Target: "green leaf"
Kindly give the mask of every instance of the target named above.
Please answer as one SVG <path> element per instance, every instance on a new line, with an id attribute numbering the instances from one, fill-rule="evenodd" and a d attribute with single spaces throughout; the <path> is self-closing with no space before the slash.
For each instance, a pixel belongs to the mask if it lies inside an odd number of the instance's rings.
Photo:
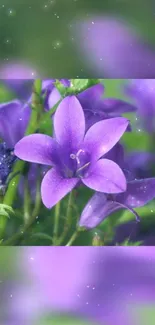
<path id="1" fill-rule="evenodd" d="M 100 83 L 100 80 L 98 79 L 71 79 L 71 87 L 67 89 L 67 94 L 77 94 L 85 90 L 90 87 L 99 83 Z"/>
<path id="2" fill-rule="evenodd" d="M 49 235 L 44 233 L 39 232 L 41 233 L 36 233 L 32 235 L 31 234 L 31 238 L 43 239 L 48 240 L 52 242 L 53 242 L 53 238 Z"/>
<path id="3" fill-rule="evenodd" d="M 116 246 L 139 246 L 144 242 L 142 241 L 132 242 L 128 239 L 130 238 L 126 239 L 123 243 L 119 244 L 116 244 Z"/>
<path id="4" fill-rule="evenodd" d="M 76 92 L 77 91 L 79 92 L 85 88 L 86 89 L 89 83 L 89 79 L 71 79 L 71 89 Z"/>
<path id="5" fill-rule="evenodd" d="M 10 218 L 10 214 L 15 214 L 13 209 L 11 209 L 13 208 L 5 204 L 0 204 L 0 216 L 5 216 L 9 218 Z"/>
<path id="6" fill-rule="evenodd" d="M 67 88 L 62 84 L 63 83 L 58 80 L 56 80 L 56 82 L 54 84 L 57 89 L 63 98 L 66 94 L 66 92 Z"/>

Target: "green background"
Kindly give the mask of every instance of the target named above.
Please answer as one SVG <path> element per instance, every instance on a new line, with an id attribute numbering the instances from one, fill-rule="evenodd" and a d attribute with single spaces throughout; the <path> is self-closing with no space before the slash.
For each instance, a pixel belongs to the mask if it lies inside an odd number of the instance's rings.
<path id="1" fill-rule="evenodd" d="M 75 31 L 75 22 L 84 21 L 92 16 L 111 16 L 127 23 L 141 36 L 143 41 L 147 42 L 155 49 L 155 30 L 154 26 L 155 8 L 154 0 L 119 0 L 115 1 L 111 0 L 106 1 L 100 0 L 43 0 L 11 0 L 0 1 L 0 2 L 0 58 L 1 64 L 9 62 L 14 59 L 30 64 L 44 77 L 55 77 L 59 78 L 66 77 L 74 78 L 78 77 L 91 77 L 91 67 L 88 66 L 87 59 L 82 57 L 79 50 L 79 46 Z M 103 75 L 98 77 L 105 77 Z"/>

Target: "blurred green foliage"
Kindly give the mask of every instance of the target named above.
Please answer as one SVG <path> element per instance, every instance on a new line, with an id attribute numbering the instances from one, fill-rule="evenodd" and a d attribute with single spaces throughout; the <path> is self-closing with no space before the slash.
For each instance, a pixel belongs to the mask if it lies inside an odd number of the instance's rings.
<path id="1" fill-rule="evenodd" d="M 53 325 L 51 324 L 58 325 L 74 325 L 72 324 L 77 325 L 96 325 L 96 323 L 94 323 L 86 321 L 79 319 L 77 319 L 74 317 L 63 315 L 62 316 L 58 315 L 59 316 L 50 316 L 46 319 L 47 320 L 41 319 L 39 323 L 37 322 L 38 325 Z"/>
<path id="2" fill-rule="evenodd" d="M 74 23 L 78 21 L 83 21 L 94 15 L 97 16 L 113 16 L 130 24 L 133 29 L 141 36 L 143 40 L 150 43 L 155 47 L 155 41 L 154 16 L 155 6 L 153 0 L 125 0 L 120 0 L 116 1 L 110 0 L 106 1 L 100 0 L 94 2 L 94 0 L 31 0 L 12 0 L 10 5 L 10 0 L 0 1 L 0 60 L 2 64 L 15 59 L 29 63 L 44 76 L 55 77 L 91 77 L 89 69 L 80 55 L 78 51 L 79 45 L 76 38 Z"/>

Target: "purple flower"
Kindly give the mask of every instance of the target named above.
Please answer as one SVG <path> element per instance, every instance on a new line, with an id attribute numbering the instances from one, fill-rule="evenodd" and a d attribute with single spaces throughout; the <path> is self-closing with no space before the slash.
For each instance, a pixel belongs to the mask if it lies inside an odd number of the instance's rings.
<path id="1" fill-rule="evenodd" d="M 124 167 L 123 167 L 128 175 L 128 179 L 132 180 L 136 178 L 140 179 L 141 178 L 145 178 L 152 177 L 152 169 L 153 165 L 155 162 L 155 155 L 154 153 L 137 151 L 135 152 L 131 152 L 126 155 L 124 163 Z"/>
<path id="2" fill-rule="evenodd" d="M 100 17 L 98 16 L 77 24 L 77 30 L 76 32 L 78 40 L 78 50 L 80 44 L 81 54 L 86 56 L 87 61 L 92 67 L 95 76 L 99 75 L 99 78 L 104 72 L 104 76 L 110 78 L 153 78 L 155 75 L 155 51 L 145 44 L 130 26 L 123 22 L 111 17 Z"/>
<path id="3" fill-rule="evenodd" d="M 150 178 L 146 179 L 136 180 L 128 182 L 127 186 L 127 190 L 123 193 L 115 195 L 106 195 L 102 193 L 95 193 L 89 201 L 85 207 L 81 215 L 79 223 L 79 227 L 85 227 L 89 229 L 96 227 L 99 224 L 112 213 L 120 209 L 126 208 L 132 212 L 136 217 L 137 221 L 139 221 L 139 218 L 137 214 L 133 209 L 139 207 L 143 206 L 153 199 L 155 196 L 155 178 Z"/>
<path id="4" fill-rule="evenodd" d="M 96 85 L 92 86 L 79 94 L 77 97 L 81 104 L 84 111 L 86 122 L 86 130 L 90 127 L 95 123 L 105 119 L 113 117 L 117 117 L 123 114 L 123 113 L 132 112 L 136 111 L 137 108 L 133 105 L 125 101 L 119 99 L 109 98 L 102 98 L 104 93 L 104 87 L 101 83 Z"/>
<path id="5" fill-rule="evenodd" d="M 0 163 L 1 161 L 0 170 L 0 176 L 1 184 L 5 186 L 5 182 L 11 171 L 13 162 L 15 161 L 16 157 L 12 154 L 15 144 L 23 137 L 29 122 L 31 113 L 31 109 L 28 105 L 24 105 L 19 101 L 14 101 L 8 102 L 4 104 L 0 104 L 0 136 L 4 142 L 3 144 L 0 144 L 2 149 L 5 142 L 5 151 L 0 149 Z M 36 191 L 36 187 L 37 171 L 36 165 L 31 164 L 30 169 L 28 174 L 29 184 L 31 184 L 30 189 L 33 198 Z M 19 191 L 22 197 L 23 193 L 23 180 L 21 177 L 21 181 L 19 185 Z"/>
<path id="6" fill-rule="evenodd" d="M 152 304 L 155 304 L 155 275 L 154 271 L 155 263 L 155 253 L 154 248 L 136 247 L 104 247 L 104 249 L 100 247 L 38 247 L 32 247 L 25 250 L 25 266 L 32 277 L 32 282 L 38 290 L 38 295 L 35 300 L 43 299 L 38 312 L 42 309 L 60 314 L 65 312 L 80 317 L 80 316 L 92 321 L 99 322 L 99 324 L 116 325 L 124 324 L 129 325 L 135 325 L 140 324 L 134 312 L 136 307 Z"/>
<path id="7" fill-rule="evenodd" d="M 16 100 L 14 101 L 9 102 L 2 104 L 0 104 L 0 136 L 6 144 L 8 148 L 14 148 L 14 145 L 23 137 L 30 118 L 31 110 L 29 106 L 27 105 L 22 105 L 21 101 Z"/>
<path id="8" fill-rule="evenodd" d="M 133 79 L 125 88 L 126 93 L 135 101 L 138 109 L 137 112 L 137 124 L 138 124 L 144 128 L 148 132 L 154 132 L 155 130 L 155 79 Z"/>
<path id="9" fill-rule="evenodd" d="M 98 122 L 91 127 L 85 135 L 85 120 L 83 110 L 78 100 L 75 96 L 68 96 L 61 102 L 56 111 L 54 118 L 54 125 L 55 139 L 43 134 L 35 134 L 25 137 L 16 144 L 15 149 L 15 155 L 21 159 L 31 162 L 52 166 L 54 167 L 48 171 L 42 182 L 41 190 L 43 202 L 47 208 L 51 208 L 77 185 L 80 181 L 87 186 L 97 191 L 108 193 L 118 193 L 126 190 L 126 180 L 122 171 L 118 165 L 112 161 L 107 159 L 99 159 L 105 154 L 117 143 L 122 135 L 125 131 L 128 125 L 128 120 L 122 117 L 114 118 Z"/>
<path id="10" fill-rule="evenodd" d="M 8 102 L 0 104 L 0 136 L 6 143 L 9 148 L 14 148 L 15 144 L 23 137 L 27 127 L 30 119 L 31 111 L 30 104 L 31 100 L 29 98 L 29 104 L 24 104 L 20 101 L 19 100 L 15 100 Z M 44 95 L 46 92 L 45 101 L 45 109 L 47 108 L 48 104 L 48 99 L 51 93 L 53 93 L 53 92 L 55 88 L 53 83 L 54 79 L 52 80 L 43 80 L 42 89 Z M 53 95 L 53 100 L 54 106 L 60 98 L 60 94 L 59 93 L 59 98 L 57 101 L 58 95 L 57 98 Z M 21 85 L 23 80 L 20 80 Z M 25 86 L 22 85 L 24 88 Z M 26 82 L 26 80 L 23 81 Z"/>

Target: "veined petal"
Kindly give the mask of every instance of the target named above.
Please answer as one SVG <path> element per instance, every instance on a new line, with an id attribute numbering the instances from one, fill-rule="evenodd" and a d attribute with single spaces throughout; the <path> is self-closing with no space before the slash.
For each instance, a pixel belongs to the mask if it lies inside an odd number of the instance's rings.
<path id="1" fill-rule="evenodd" d="M 16 142 L 19 141 L 22 136 L 23 136 L 24 132 L 22 128 L 23 124 L 21 117 L 22 113 L 22 105 L 20 101 L 16 100 L 17 101 L 13 101 L 2 104 L 0 104 L 0 136 L 6 143 L 8 147 L 13 148 Z"/>
<path id="2" fill-rule="evenodd" d="M 42 182 L 41 187 L 41 192 L 42 200 L 45 206 L 50 209 L 51 208 L 56 204 L 65 196 L 75 187 L 79 180 L 80 179 L 74 178 L 64 178 L 53 168 L 54 169 L 50 169 L 46 174 Z"/>
<path id="3" fill-rule="evenodd" d="M 84 144 L 87 149 L 91 154 L 93 160 L 97 160 L 109 151 L 119 140 L 125 131 L 129 123 L 129 121 L 125 118 L 121 117 L 115 118 L 113 118 L 98 122 L 89 129 L 86 134 L 84 140 Z"/>
<path id="4" fill-rule="evenodd" d="M 107 193 L 117 193 L 124 192 L 126 189 L 126 180 L 124 175 L 122 171 L 118 165 L 112 161 L 107 159 L 101 159 L 95 163 L 88 173 L 87 177 L 82 179 L 82 182 L 87 186 L 97 191 Z"/>
<path id="5" fill-rule="evenodd" d="M 155 178 L 146 178 L 148 179 L 135 180 L 128 183 L 126 192 L 121 194 L 117 195 L 117 201 L 121 203 L 126 204 L 128 207 L 133 208 L 139 207 L 143 206 L 153 199 L 155 196 Z"/>
<path id="6" fill-rule="evenodd" d="M 58 160 L 58 145 L 54 139 L 47 135 L 41 134 L 34 134 L 27 136 L 22 139 L 16 144 L 14 154 L 19 158 L 26 161 L 36 163 L 47 165 L 51 165 L 55 164 Z"/>
<path id="7" fill-rule="evenodd" d="M 102 84 L 99 84 L 95 85 L 86 89 L 86 90 L 80 93 L 77 97 L 81 104 L 83 108 L 84 109 L 88 109 L 94 111 L 97 107 L 99 105 L 97 105 L 101 98 L 104 92 L 104 86 Z"/>
<path id="8" fill-rule="evenodd" d="M 71 148 L 75 148 L 80 144 L 84 137 L 85 131 L 85 120 L 83 110 L 78 99 L 74 96 L 69 96 L 62 100 L 62 101 L 58 107 L 55 114 L 54 119 L 54 126 L 56 138 L 58 142 L 61 146 Z"/>
<path id="9" fill-rule="evenodd" d="M 118 99 L 108 98 L 103 100 L 104 107 L 104 111 L 108 113 L 121 114 L 129 112 L 135 112 L 137 109 L 137 107 L 132 104 L 129 103 L 125 101 Z"/>
<path id="10" fill-rule="evenodd" d="M 94 228 L 97 226 L 106 218 L 113 212 L 119 209 L 120 207 L 120 205 L 113 201 L 107 200 L 106 194 L 105 196 L 103 193 L 97 193 L 96 192 L 88 202 L 83 211 L 80 218 L 79 225 L 81 227 L 85 227 L 88 229 Z"/>

